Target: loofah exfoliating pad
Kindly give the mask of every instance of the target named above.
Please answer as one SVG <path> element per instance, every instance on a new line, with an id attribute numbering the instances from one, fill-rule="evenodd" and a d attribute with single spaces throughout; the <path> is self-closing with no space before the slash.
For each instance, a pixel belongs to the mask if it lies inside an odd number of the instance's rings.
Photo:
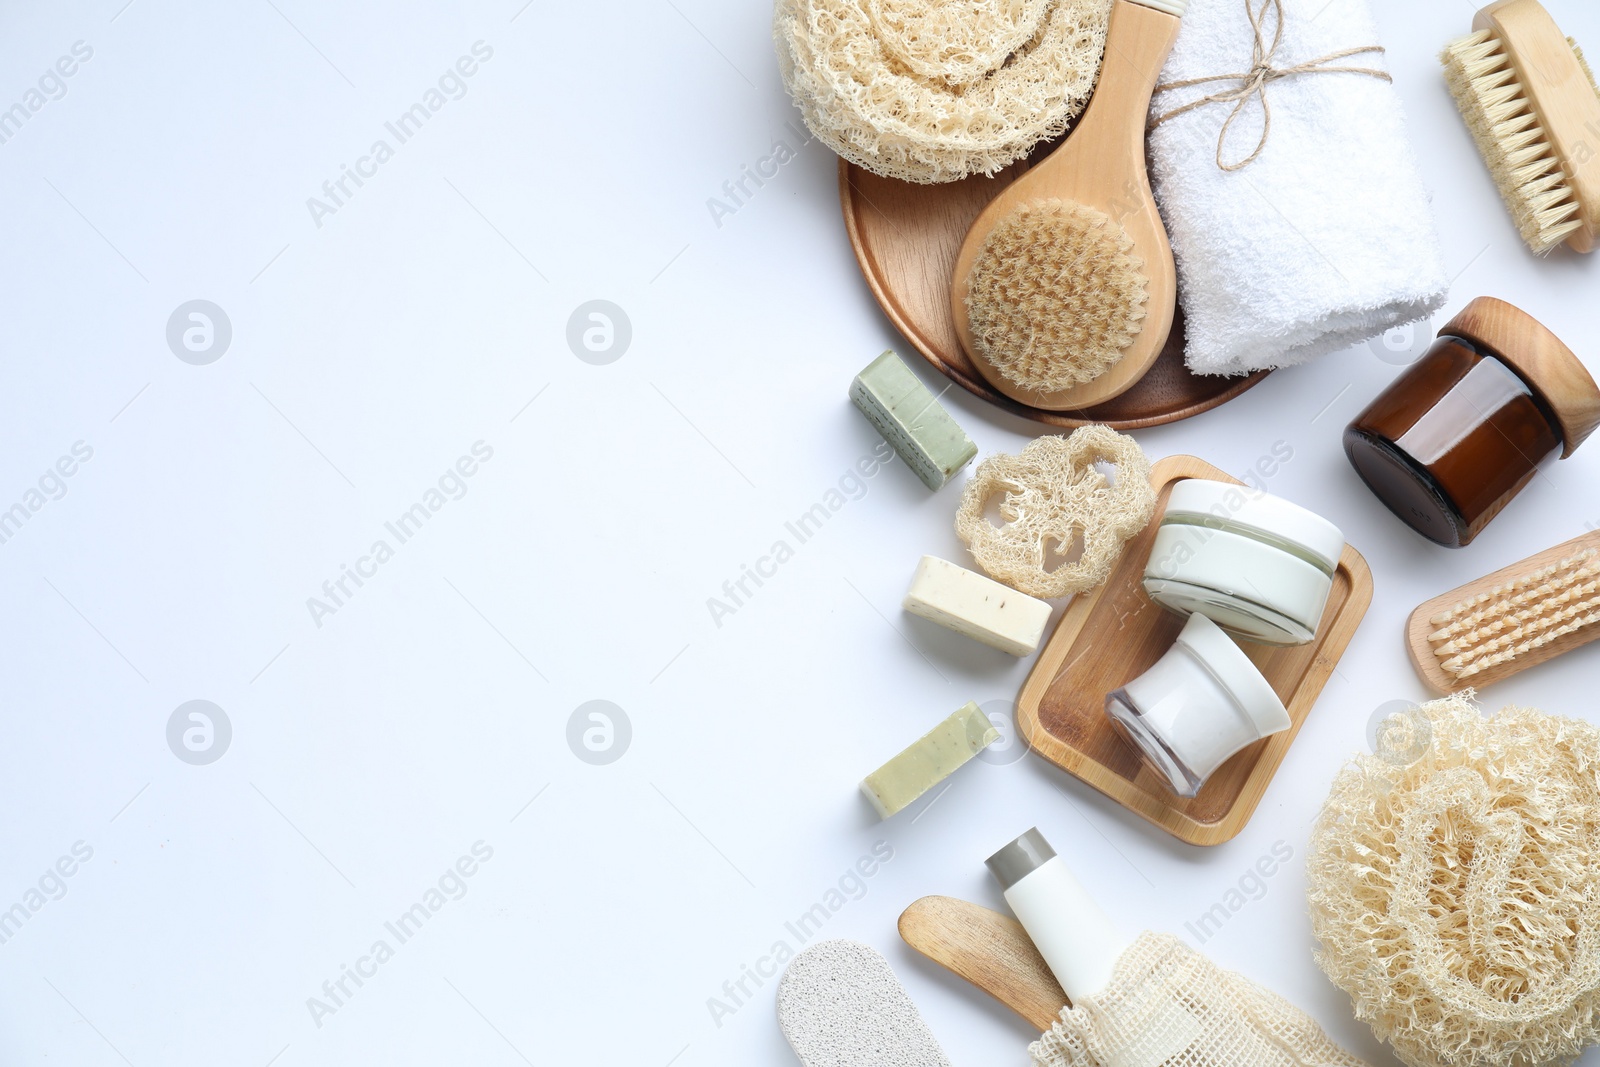
<path id="1" fill-rule="evenodd" d="M 776 0 L 773 37 L 785 83 L 813 133 L 842 157 L 882 176 L 923 183 L 950 182 L 977 173 L 992 174 L 1024 156 L 1036 143 L 1061 135 L 1092 94 L 1103 52 L 1112 0 Z"/>
<path id="2" fill-rule="evenodd" d="M 994 455 L 983 461 L 965 487 L 956 518 L 955 530 L 986 574 L 1032 596 L 1053 598 L 1084 591 L 1104 582 L 1127 539 L 1142 530 L 1153 514 L 1156 499 L 1149 483 L 1149 464 L 1135 440 L 1098 424 L 1076 429 L 1069 437 L 1049 436 L 1032 441 L 1019 455 Z M 999 527 L 984 514 L 990 499 L 998 494 Z M 1115 466 L 1114 482 L 1098 469 L 1097 463 Z M 1072 560 L 1073 549 L 1081 544 L 1081 554 Z"/>
<path id="3" fill-rule="evenodd" d="M 1095 379 L 1118 362 L 1139 333 L 1146 314 L 1148 295 L 1142 260 L 1132 252 L 1134 242 L 1122 225 L 1097 209 L 1072 201 L 1050 199 L 1023 206 L 1000 221 L 987 237 L 971 268 L 967 301 L 971 335 L 978 352 L 1005 377 L 1024 388 L 1041 392 L 1061 391 Z"/>
<path id="4" fill-rule="evenodd" d="M 1355 1012 L 1412 1067 L 1520 1067 L 1569 1062 L 1600 1037 L 1600 733 L 1588 723 L 1513 706 L 1483 720 L 1468 691 L 1391 718 L 1378 738 L 1377 754 L 1360 756 L 1340 772 L 1314 829 L 1307 865 L 1308 894 L 1320 968 L 1352 998 Z"/>

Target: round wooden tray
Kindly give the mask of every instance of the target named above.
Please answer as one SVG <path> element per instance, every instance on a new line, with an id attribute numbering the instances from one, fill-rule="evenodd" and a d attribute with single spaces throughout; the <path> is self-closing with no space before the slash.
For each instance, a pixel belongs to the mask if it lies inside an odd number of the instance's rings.
<path id="1" fill-rule="evenodd" d="M 958 340 L 949 304 L 955 257 L 973 220 L 998 193 L 1025 172 L 1030 162 L 1021 161 L 992 178 L 978 176 L 951 183 L 920 185 L 877 176 L 841 159 L 839 166 L 840 197 L 848 235 L 865 278 L 880 306 L 907 340 L 940 371 L 972 393 L 1018 415 L 1067 429 L 1098 422 L 1123 431 L 1175 422 L 1214 408 L 1251 388 L 1269 373 L 1265 371 L 1238 378 L 1192 375 L 1183 362 L 1184 336 L 1181 309 L 1165 349 L 1141 381 L 1120 396 L 1080 411 L 1048 411 L 1015 402 L 991 387 L 968 359 Z M 1049 142 L 1033 154 L 1040 159 L 1056 146 Z"/>

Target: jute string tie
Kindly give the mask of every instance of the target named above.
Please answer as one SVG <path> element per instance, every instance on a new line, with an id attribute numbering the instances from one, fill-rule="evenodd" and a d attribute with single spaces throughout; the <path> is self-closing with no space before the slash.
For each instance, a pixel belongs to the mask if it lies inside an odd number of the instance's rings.
<path id="1" fill-rule="evenodd" d="M 1351 73 L 1372 76 L 1392 84 L 1392 75 L 1377 68 L 1333 64 L 1357 55 L 1386 52 L 1385 48 L 1376 45 L 1342 50 L 1288 67 L 1274 66 L 1274 58 L 1282 42 L 1284 23 L 1282 0 L 1263 0 L 1258 9 L 1245 0 L 1245 8 L 1254 33 L 1251 67 L 1247 72 L 1222 74 L 1157 84 L 1155 94 L 1219 82 L 1238 82 L 1237 86 L 1208 95 L 1160 115 L 1150 122 L 1149 129 L 1154 129 L 1169 120 L 1190 111 L 1216 103 L 1234 103 L 1233 110 L 1224 123 L 1218 138 L 1216 161 L 1219 168 L 1228 172 L 1240 171 L 1258 159 L 1268 143 L 1273 122 L 1266 86 L 1279 79 L 1319 73 Z M 1223 152 L 1232 126 L 1254 97 L 1259 97 L 1263 118 L 1261 134 L 1255 149 L 1243 160 L 1231 164 L 1223 161 Z M 1269 10 L 1275 14 L 1275 28 L 1269 45 L 1266 38 L 1265 25 Z"/>

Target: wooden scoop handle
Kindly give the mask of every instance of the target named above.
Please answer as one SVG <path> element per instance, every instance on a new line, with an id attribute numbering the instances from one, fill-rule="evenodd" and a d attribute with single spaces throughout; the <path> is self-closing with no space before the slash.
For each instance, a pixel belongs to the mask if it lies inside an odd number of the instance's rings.
<path id="1" fill-rule="evenodd" d="M 1050 1029 L 1068 999 L 1019 922 L 971 902 L 943 896 L 927 896 L 912 903 L 902 914 L 897 925 L 903 940 L 915 950 L 985 991 L 1041 1031 Z"/>

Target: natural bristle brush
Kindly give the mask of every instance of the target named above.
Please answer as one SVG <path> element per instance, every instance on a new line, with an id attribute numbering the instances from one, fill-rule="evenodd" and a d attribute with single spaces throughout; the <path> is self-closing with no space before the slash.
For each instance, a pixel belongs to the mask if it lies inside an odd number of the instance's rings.
<path id="1" fill-rule="evenodd" d="M 1593 532 L 1557 546 L 1424 603 L 1413 612 L 1407 628 L 1409 651 L 1416 669 L 1429 686 L 1441 693 L 1488 685 L 1600 637 L 1600 532 Z"/>
<path id="2" fill-rule="evenodd" d="M 1563 242 L 1580 252 L 1592 252 L 1600 236 L 1600 88 L 1576 43 L 1566 36 L 1537 0 L 1506 0 L 1481 9 L 1474 20 L 1474 33 L 1449 45 L 1442 56 L 1449 88 L 1528 246 L 1543 255 Z"/>
<path id="3" fill-rule="evenodd" d="M 972 225 L 957 256 L 951 298 L 957 336 L 979 370 L 994 387 L 1014 400 L 1048 410 L 1076 410 L 1102 402 L 1130 389 L 1161 353 L 1171 330 L 1176 304 L 1176 275 L 1171 248 L 1149 184 L 1145 158 L 1145 136 L 1150 97 L 1180 27 L 1187 0 L 1116 0 L 1110 19 L 1103 67 L 1090 105 L 1066 141 L 991 202 Z"/>

